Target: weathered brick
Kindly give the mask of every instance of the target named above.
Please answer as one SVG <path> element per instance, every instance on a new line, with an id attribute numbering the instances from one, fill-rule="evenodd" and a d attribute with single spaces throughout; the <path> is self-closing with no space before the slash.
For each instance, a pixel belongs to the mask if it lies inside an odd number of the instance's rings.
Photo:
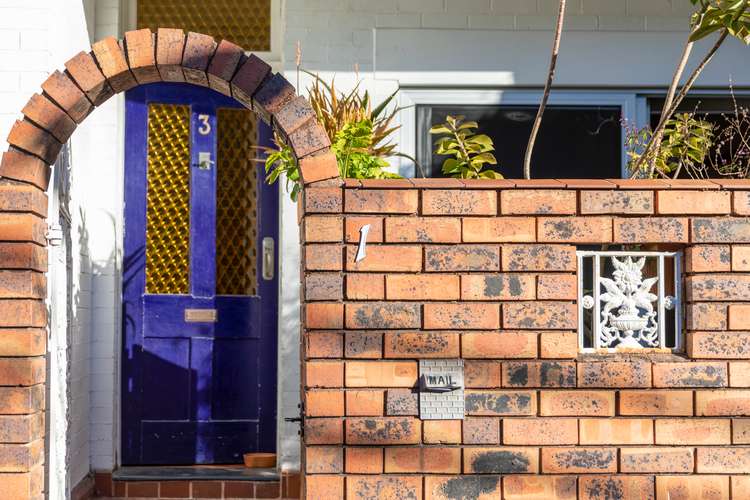
<path id="1" fill-rule="evenodd" d="M 465 390 L 465 406 L 466 414 L 472 416 L 536 415 L 536 395 L 534 391 L 498 391 L 476 390 Z"/>
<path id="2" fill-rule="evenodd" d="M 537 351 L 537 336 L 536 332 L 516 331 L 502 331 L 498 332 L 467 332 L 462 335 L 462 349 L 463 357 L 476 359 L 489 358 L 535 358 Z"/>
<path id="3" fill-rule="evenodd" d="M 44 437 L 44 413 L 40 412 L 27 415 L 0 415 L 0 442 L 5 443 L 27 443 L 35 440 Z"/>
<path id="4" fill-rule="evenodd" d="M 389 358 L 459 358 L 459 334 L 455 332 L 386 332 L 384 336 L 384 357 Z"/>
<path id="5" fill-rule="evenodd" d="M 693 448 L 673 448 L 650 447 L 646 448 L 622 448 L 620 452 L 620 471 L 626 473 L 690 473 L 694 471 L 694 463 Z"/>
<path id="6" fill-rule="evenodd" d="M 741 444 L 745 445 L 750 444 L 750 419 L 745 418 L 743 419 L 733 419 L 732 424 L 732 444 Z"/>
<path id="7" fill-rule="evenodd" d="M 574 419 L 546 418 L 533 418 L 529 419 L 503 419 L 502 424 L 503 444 L 510 445 L 573 445 L 578 444 L 578 421 Z"/>
<path id="8" fill-rule="evenodd" d="M 45 395 L 43 383 L 37 385 L 22 387 L 0 387 L 0 414 L 6 415 L 27 414 L 42 410 L 45 406 Z"/>
<path id="9" fill-rule="evenodd" d="M 374 359 L 381 358 L 383 354 L 383 332 L 359 331 L 350 331 L 345 332 L 345 342 L 344 349 L 346 358 L 369 359 Z"/>
<path id="10" fill-rule="evenodd" d="M 46 247 L 46 237 L 45 239 L 46 225 L 43 219 L 33 214 L 27 213 L 4 213 L 0 212 L 0 240 L 7 242 L 33 242 Z M 7 243 L 2 244 L 5 247 Z"/>
<path id="11" fill-rule="evenodd" d="M 47 310 L 45 304 L 42 300 L 26 299 L 0 299 L 0 327 L 45 327 L 47 322 Z"/>
<path id="12" fill-rule="evenodd" d="M 261 84 L 253 96 L 253 108 L 267 123 L 271 123 L 271 116 L 274 115 L 296 96 L 295 90 L 292 84 L 280 73 L 270 74 Z"/>
<path id="13" fill-rule="evenodd" d="M 337 273 L 310 273 L 305 276 L 305 299 L 309 301 L 326 300 L 341 300 L 343 297 L 343 276 Z"/>
<path id="14" fill-rule="evenodd" d="M 732 197 L 733 195 L 733 213 L 740 215 L 750 215 L 750 191 L 734 191 Z"/>
<path id="15" fill-rule="evenodd" d="M 347 361 L 345 364 L 345 383 L 346 387 L 365 387 L 369 388 L 384 387 L 413 387 L 417 381 L 417 363 L 413 361 Z"/>
<path id="16" fill-rule="evenodd" d="M 379 417 L 377 418 L 347 418 L 345 423 L 346 443 L 352 445 L 393 445 L 418 444 L 421 440 L 421 423 L 417 418 L 403 417 Z"/>
<path id="17" fill-rule="evenodd" d="M 560 358 L 567 359 L 576 357 L 578 353 L 578 342 L 579 340 L 577 332 L 567 332 L 562 331 L 558 332 L 542 332 L 539 339 L 540 345 L 540 357 L 545 358 Z"/>
<path id="18" fill-rule="evenodd" d="M 346 295 L 348 299 L 359 300 L 381 300 L 385 298 L 385 275 L 381 274 L 348 274 L 346 277 Z"/>
<path id="19" fill-rule="evenodd" d="M 576 478 L 567 476 L 503 476 L 503 499 L 509 500 L 576 500 Z"/>
<path id="20" fill-rule="evenodd" d="M 383 448 L 366 447 L 366 448 L 356 447 L 358 448 L 346 448 L 345 457 L 345 472 L 349 474 L 379 474 L 383 472 L 383 458 L 384 453 Z"/>
<path id="21" fill-rule="evenodd" d="M 343 421 L 339 418 L 306 418 L 304 421 L 304 438 L 306 444 L 338 444 L 343 443 Z"/>
<path id="22" fill-rule="evenodd" d="M 560 390 L 556 391 L 540 391 L 540 410 L 539 414 L 543 416 L 614 416 L 615 412 L 615 393 L 611 391 L 583 391 Z"/>
<path id="23" fill-rule="evenodd" d="M 374 213 L 378 214 L 389 213 L 402 213 L 409 214 L 417 212 L 418 202 L 418 190 L 410 190 L 347 189 L 345 195 L 345 209 L 347 212 L 360 213 Z"/>
<path id="24" fill-rule="evenodd" d="M 711 218 L 696 218 L 691 218 L 691 241 L 699 243 L 745 243 L 750 242 L 750 221 L 746 218 L 721 217 Z"/>
<path id="25" fill-rule="evenodd" d="M 0 177 L 25 182 L 38 187 L 43 190 L 47 189 L 51 173 L 51 169 L 41 159 L 22 151 L 11 148 L 3 153 L 0 163 Z"/>
<path id="26" fill-rule="evenodd" d="M 695 403 L 696 405 L 696 415 L 703 416 L 750 416 L 750 390 L 738 390 L 727 389 L 723 390 L 717 390 L 697 391 Z"/>
<path id="27" fill-rule="evenodd" d="M 704 500 L 708 499 L 715 500 L 725 499 L 729 498 L 729 476 L 656 476 L 656 492 L 658 500 L 678 500 Z"/>
<path id="28" fill-rule="evenodd" d="M 318 242 L 339 242 L 343 241 L 343 220 L 341 216 L 331 216 L 311 215 L 304 218 L 305 243 Z"/>
<path id="29" fill-rule="evenodd" d="M 688 301 L 702 301 L 743 300 L 750 301 L 750 274 L 705 274 L 688 276 L 685 281 L 686 293 L 686 297 Z"/>
<path id="30" fill-rule="evenodd" d="M 653 368 L 653 383 L 654 387 L 724 387 L 728 386 L 728 375 L 726 363 L 712 362 L 694 363 L 688 363 L 681 362 L 677 363 L 654 363 Z"/>
<path id="31" fill-rule="evenodd" d="M 688 337 L 687 348 L 689 356 L 694 358 L 721 359 L 750 359 L 750 332 L 689 332 Z"/>
<path id="32" fill-rule="evenodd" d="M 569 300 L 573 301 L 577 299 L 578 289 L 578 284 L 577 277 L 572 274 L 540 274 L 537 278 L 537 298 L 540 300 Z"/>
<path id="33" fill-rule="evenodd" d="M 696 468 L 698 473 L 714 473 L 725 474 L 729 473 L 738 474 L 746 474 L 750 468 L 750 448 L 742 448 L 738 447 L 726 448 L 716 448 L 706 447 L 697 449 Z"/>
<path id="34" fill-rule="evenodd" d="M 385 473 L 460 473 L 461 467 L 461 448 L 430 447 L 387 447 L 385 451 Z"/>
<path id="35" fill-rule="evenodd" d="M 326 152 L 331 144 L 325 129 L 317 120 L 310 120 L 305 123 L 288 137 L 288 142 L 295 157 L 298 161 L 313 154 Z M 308 178 L 304 182 L 312 182 L 308 170 Z M 337 170 L 336 175 L 339 175 Z"/>
<path id="36" fill-rule="evenodd" d="M 696 303 L 687 305 L 686 322 L 688 330 L 726 330 L 728 326 L 728 308 L 727 304 L 717 303 Z"/>
<path id="37" fill-rule="evenodd" d="M 731 254 L 729 245 L 696 245 L 692 246 L 688 246 L 685 251 L 686 262 L 685 271 L 691 273 L 700 272 L 698 273 L 713 272 L 730 271 L 731 263 Z"/>
<path id="38" fill-rule="evenodd" d="M 580 423 L 580 444 L 585 445 L 641 445 L 652 444 L 654 440 L 653 419 L 625 418 L 604 419 L 598 418 L 581 418 Z"/>
<path id="39" fill-rule="evenodd" d="M 333 474 L 343 472 L 343 449 L 339 447 L 325 446 L 314 446 L 305 448 L 305 456 L 306 472 L 309 474 Z"/>
<path id="40" fill-rule="evenodd" d="M 745 475 L 741 476 L 731 476 L 731 490 L 733 493 L 733 500 L 748 500 L 750 497 L 750 476 Z"/>
<path id="41" fill-rule="evenodd" d="M 468 474 L 503 474 L 526 473 L 539 473 L 539 461 L 538 448 L 516 447 L 501 447 L 483 448 L 474 447 L 463 449 L 463 473 Z"/>
<path id="42" fill-rule="evenodd" d="M 22 328 L 18 329 L 0 329 L 0 356 L 37 356 L 44 355 L 46 351 L 46 330 L 38 328 Z"/>
<path id="43" fill-rule="evenodd" d="M 464 359 L 464 379 L 465 387 L 470 388 L 499 388 L 501 384 L 501 363 L 497 361 L 484 361 Z M 463 358 L 467 358 L 466 354 L 464 354 Z"/>
<path id="44" fill-rule="evenodd" d="M 661 217 L 649 217 L 647 218 L 614 218 L 614 242 L 619 243 L 688 243 L 688 218 Z"/>
<path id="45" fill-rule="evenodd" d="M 379 475 L 377 476 L 350 476 L 346 478 L 346 498 L 355 498 L 361 500 L 404 499 L 410 498 L 417 499 L 422 498 L 422 480 L 420 476 L 415 476 Z"/>
<path id="46" fill-rule="evenodd" d="M 345 223 L 345 238 L 347 242 L 359 242 L 362 227 L 366 225 L 370 226 L 367 237 L 368 244 L 383 242 L 384 236 L 384 217 L 362 216 L 347 216 Z"/>
<path id="47" fill-rule="evenodd" d="M 500 476 L 494 475 L 486 475 L 481 476 L 425 476 L 425 500 L 452 500 L 458 498 L 470 498 L 478 500 L 488 500 L 500 497 L 501 491 L 501 481 Z"/>
<path id="48" fill-rule="evenodd" d="M 465 417 L 463 421 L 462 430 L 462 436 L 463 444 L 500 444 L 500 419 L 493 417 Z"/>
<path id="49" fill-rule="evenodd" d="M 386 276 L 386 297 L 390 300 L 458 300 L 460 296 L 460 281 L 459 276 L 443 274 L 425 274 L 421 275 L 407 274 L 392 274 Z"/>
<path id="50" fill-rule="evenodd" d="M 654 491 L 655 481 L 653 476 L 584 476 L 579 478 L 579 500 L 602 500 L 606 499 L 637 500 L 655 500 Z"/>
<path id="51" fill-rule="evenodd" d="M 517 274 L 491 274 L 483 275 L 479 274 L 461 275 L 461 300 L 533 300 L 536 294 L 535 276 L 528 274 Z"/>
<path id="52" fill-rule="evenodd" d="M 730 304 L 728 307 L 728 312 L 729 330 L 750 330 L 750 304 Z"/>
<path id="53" fill-rule="evenodd" d="M 345 412 L 344 393 L 338 390 L 307 390 L 305 393 L 305 415 L 311 417 L 326 417 L 343 416 Z"/>
<path id="54" fill-rule="evenodd" d="M 582 362 L 578 364 L 578 387 L 609 387 L 616 388 L 623 387 L 634 388 L 651 386 L 651 364 L 644 361 L 606 361 L 602 362 Z"/>
<path id="55" fill-rule="evenodd" d="M 343 362 L 314 361 L 305 362 L 305 387 L 343 387 L 343 371 L 344 367 Z"/>
<path id="56" fill-rule="evenodd" d="M 284 137 L 288 137 L 308 121 L 315 118 L 315 113 L 307 99 L 302 96 L 297 96 L 291 100 L 274 115 L 274 124 Z M 338 165 L 335 172 L 338 174 Z M 335 163 L 335 155 L 333 159 Z"/>
<path id="57" fill-rule="evenodd" d="M 271 67 L 254 54 L 251 54 L 240 66 L 233 78 L 231 82 L 232 93 L 233 97 L 243 104 L 246 108 L 251 109 L 253 96 L 260 86 L 270 73 Z"/>
<path id="58" fill-rule="evenodd" d="M 609 217 L 538 217 L 537 239 L 541 242 L 599 243 L 607 243 L 612 241 L 612 219 Z"/>
<path id="59" fill-rule="evenodd" d="M 347 303 L 345 308 L 346 312 L 346 327 L 356 329 L 403 329 L 420 328 L 421 322 L 420 305 L 412 303 L 380 302 L 373 303 Z"/>
<path id="60" fill-rule="evenodd" d="M 306 346 L 305 353 L 308 358 L 341 358 L 343 355 L 343 337 L 341 333 L 335 332 L 310 332 L 305 335 Z"/>
<path id="61" fill-rule="evenodd" d="M 643 415 L 666 416 L 688 416 L 693 415 L 693 392 L 688 390 L 631 390 L 633 391 L 628 390 L 619 392 L 619 415 Z"/>
<path id="62" fill-rule="evenodd" d="M 535 302 L 502 303 L 503 328 L 533 329 L 573 329 L 577 327 L 577 308 L 574 303 L 566 302 L 547 302 L 539 301 Z"/>
<path id="63" fill-rule="evenodd" d="M 70 137 L 76 128 L 76 123 L 65 112 L 46 97 L 38 94 L 33 94 L 21 112 L 29 119 L 48 132 L 63 144 Z"/>
<path id="64" fill-rule="evenodd" d="M 128 64 L 134 76 L 139 84 L 144 84 L 162 81 L 160 75 L 156 67 L 155 52 L 155 36 L 148 27 L 140 30 L 127 31 L 124 35 L 124 43 Z"/>
<path id="65" fill-rule="evenodd" d="M 660 445 L 698 445 L 731 444 L 730 419 L 711 419 L 678 418 L 674 419 L 655 419 L 655 444 Z"/>
<path id="66" fill-rule="evenodd" d="M 33 186 L 27 185 L 8 184 L 6 185 L 0 185 L 0 211 L 7 212 L 29 212 L 34 213 L 42 217 L 46 217 L 48 208 L 47 197 L 41 190 Z"/>
<path id="67" fill-rule="evenodd" d="M 342 269 L 343 265 L 343 249 L 341 245 L 335 244 L 310 244 L 305 246 L 305 269 L 309 271 L 337 271 Z"/>
<path id="68" fill-rule="evenodd" d="M 334 500 L 344 499 L 344 477 L 333 475 L 312 475 L 305 477 L 305 490 L 306 494 L 305 498 L 309 500 L 324 498 Z"/>
<path id="69" fill-rule="evenodd" d="M 624 214 L 632 215 L 639 214 L 651 214 L 654 212 L 653 191 L 626 191 L 604 190 L 582 190 L 580 193 L 580 213 L 585 215 Z"/>
<path id="70" fill-rule="evenodd" d="M 502 269 L 510 271 L 576 271 L 576 247 L 567 245 L 502 245 Z"/>
<path id="71" fill-rule="evenodd" d="M 305 324 L 307 328 L 316 329 L 338 329 L 343 327 L 343 318 L 344 308 L 343 304 L 335 303 L 309 303 L 304 306 L 305 312 Z"/>
<path id="72" fill-rule="evenodd" d="M 306 156 L 300 157 L 300 151 L 295 151 L 298 161 L 301 177 L 305 185 L 322 181 L 338 178 L 340 175 L 338 164 L 334 153 L 328 147 Z"/>
<path id="73" fill-rule="evenodd" d="M 510 242 L 533 242 L 536 240 L 535 229 L 535 219 L 532 217 L 501 217 L 493 218 L 463 217 L 463 228 L 462 233 L 464 242 L 486 242 L 493 243 Z"/>
<path id="74" fill-rule="evenodd" d="M 460 218 L 440 217 L 386 217 L 385 222 L 385 238 L 387 242 L 406 243 L 418 242 L 429 243 L 457 243 L 461 241 L 461 222 Z"/>
<path id="75" fill-rule="evenodd" d="M 666 190 L 662 191 L 657 191 L 657 212 L 661 214 L 729 214 L 731 211 L 731 193 L 728 191 L 707 191 L 685 190 Z"/>
<path id="76" fill-rule="evenodd" d="M 418 395 L 411 389 L 389 389 L 386 393 L 386 414 L 389 416 L 414 416 L 418 415 Z"/>
<path id="77" fill-rule="evenodd" d="M 35 125 L 27 119 L 21 121 L 16 120 L 9 133 L 7 138 L 7 142 L 14 146 L 37 156 L 49 164 L 53 164 L 56 160 L 59 153 L 63 145 L 49 133 L 43 129 Z"/>
<path id="78" fill-rule="evenodd" d="M 346 267 L 346 271 L 373 271 L 380 272 L 384 271 L 399 272 L 410 272 L 421 271 L 422 267 L 422 249 L 420 246 L 402 245 L 370 245 L 366 247 L 366 257 L 359 262 L 355 262 L 357 251 L 357 246 L 347 246 Z"/>
<path id="79" fill-rule="evenodd" d="M 357 390 L 351 391 L 346 391 L 345 403 L 346 405 L 346 416 L 383 416 L 385 407 L 384 391 L 380 390 Z"/>
<path id="80" fill-rule="evenodd" d="M 88 115 L 92 111 L 94 107 L 90 101 L 69 76 L 58 71 L 54 71 L 41 85 L 44 92 L 49 96 L 77 123 L 81 123 Z"/>
<path id="81" fill-rule="evenodd" d="M 503 362 L 503 387 L 546 387 L 575 387 L 576 383 L 576 364 L 572 362 L 542 361 L 533 361 L 529 362 Z"/>
<path id="82" fill-rule="evenodd" d="M 157 68 L 163 81 L 172 82 L 184 82 L 185 80 L 181 65 L 185 41 L 185 37 L 184 33 L 181 29 L 171 28 L 158 28 L 156 36 L 156 58 Z"/>
<path id="83" fill-rule="evenodd" d="M 44 465 L 38 465 L 27 472 L 3 473 L 0 477 L 4 494 L 9 498 L 30 498 L 39 499 L 44 497 L 43 491 L 44 487 L 45 469 Z"/>
<path id="84" fill-rule="evenodd" d="M 215 52 L 207 69 L 207 74 L 210 87 L 215 90 L 227 96 L 231 96 L 231 87 L 230 82 L 239 64 L 244 56 L 244 50 L 235 44 L 226 40 L 221 40 L 218 44 Z"/>
<path id="85" fill-rule="evenodd" d="M 498 271 L 500 267 L 500 251 L 498 246 L 472 245 L 453 245 L 449 246 L 425 246 L 425 270 L 429 272 L 433 271 L 442 272 L 487 271 Z"/>
<path id="86" fill-rule="evenodd" d="M 118 40 L 110 36 L 96 42 L 92 45 L 92 51 L 95 56 L 99 67 L 111 86 L 115 93 L 124 92 L 136 86 L 137 82 L 129 67 L 125 56 L 118 42 Z"/>
<path id="87" fill-rule="evenodd" d="M 37 465 L 41 464 L 44 458 L 44 439 L 39 439 L 30 443 L 24 444 L 0 444 L 0 473 L 11 472 L 26 472 L 34 469 Z"/>
<path id="88" fill-rule="evenodd" d="M 460 444 L 462 440 L 462 420 L 425 420 L 423 423 L 423 442 L 426 444 Z M 460 453 L 459 460 L 460 462 Z"/>
<path id="89" fill-rule="evenodd" d="M 730 362 L 729 365 L 730 387 L 750 387 L 750 362 L 742 361 L 737 362 Z"/>
<path id="90" fill-rule="evenodd" d="M 310 213 L 338 213 L 342 211 L 343 200 L 343 189 L 335 187 L 309 187 L 304 190 L 304 198 L 305 212 Z"/>
<path id="91" fill-rule="evenodd" d="M 576 213 L 577 201 L 576 191 L 572 190 L 528 189 L 522 190 L 502 190 L 500 194 L 501 210 L 501 214 L 520 215 L 557 214 L 564 215 Z"/>
<path id="92" fill-rule="evenodd" d="M 206 72 L 210 60 L 217 46 L 217 44 L 211 36 L 199 33 L 188 32 L 186 36 L 182 62 L 183 70 L 186 82 L 206 87 L 210 86 Z"/>
<path id="93" fill-rule="evenodd" d="M 425 303 L 424 308 L 424 329 L 457 329 L 461 330 L 482 329 L 496 329 L 500 327 L 500 312 L 497 304 L 479 303 Z"/>
<path id="94" fill-rule="evenodd" d="M 497 192 L 493 190 L 426 190 L 422 192 L 422 213 L 425 215 L 497 215 Z"/>
<path id="95" fill-rule="evenodd" d="M 617 471 L 617 449 L 604 447 L 600 448 L 590 448 L 578 447 L 574 448 L 562 447 L 542 448 L 541 455 L 542 469 L 543 473 L 612 473 Z"/>

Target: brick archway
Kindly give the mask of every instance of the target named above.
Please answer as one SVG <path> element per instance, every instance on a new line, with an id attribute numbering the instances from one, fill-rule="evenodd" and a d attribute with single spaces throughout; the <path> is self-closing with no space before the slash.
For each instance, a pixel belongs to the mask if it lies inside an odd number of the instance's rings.
<path id="1" fill-rule="evenodd" d="M 94 43 L 90 53 L 81 52 L 66 62 L 63 70 L 53 72 L 41 85 L 42 91 L 33 95 L 23 109 L 23 118 L 15 122 L 7 138 L 9 146 L 0 163 L 0 490 L 13 499 L 40 498 L 44 485 L 45 338 L 48 321 L 45 303 L 47 267 L 45 225 L 47 202 L 44 192 L 48 187 L 51 170 L 64 143 L 91 112 L 115 94 L 142 84 L 157 82 L 184 82 L 211 88 L 234 99 L 255 112 L 287 140 L 299 162 L 303 183 L 308 184 L 339 178 L 338 167 L 327 136 L 306 99 L 296 95 L 294 87 L 280 74 L 272 72 L 269 65 L 254 55 L 246 56 L 243 49 L 226 40 L 217 41 L 207 35 L 162 27 L 155 34 L 147 29 L 126 32 L 123 41 L 110 37 Z"/>

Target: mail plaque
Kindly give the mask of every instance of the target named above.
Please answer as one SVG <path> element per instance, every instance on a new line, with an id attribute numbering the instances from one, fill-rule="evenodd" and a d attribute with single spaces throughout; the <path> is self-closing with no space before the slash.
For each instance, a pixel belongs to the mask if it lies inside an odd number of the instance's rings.
<path id="1" fill-rule="evenodd" d="M 464 392 L 463 359 L 448 360 L 436 359 L 434 360 L 420 360 L 419 364 L 420 372 L 420 418 L 424 420 L 463 419 L 465 411 Z"/>
<path id="2" fill-rule="evenodd" d="M 213 323 L 217 322 L 217 309 L 184 309 L 184 321 L 190 323 Z"/>

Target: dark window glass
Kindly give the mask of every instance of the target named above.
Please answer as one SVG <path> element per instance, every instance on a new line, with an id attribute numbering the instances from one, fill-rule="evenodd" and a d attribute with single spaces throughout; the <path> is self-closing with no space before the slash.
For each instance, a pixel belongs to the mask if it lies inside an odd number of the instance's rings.
<path id="1" fill-rule="evenodd" d="M 534 151 L 532 170 L 532 178 L 620 178 L 622 158 L 621 111 L 620 106 L 547 106 Z M 417 109 L 418 128 L 417 149 L 417 158 L 427 177 L 443 177 L 441 166 L 446 157 L 433 154 L 435 137 L 429 134 L 430 126 L 444 122 L 447 115 L 460 115 L 479 123 L 479 132 L 489 135 L 494 141 L 498 163 L 497 169 L 505 178 L 522 178 L 523 158 L 534 118 L 537 110 L 537 106 L 431 106 L 419 105 Z"/>

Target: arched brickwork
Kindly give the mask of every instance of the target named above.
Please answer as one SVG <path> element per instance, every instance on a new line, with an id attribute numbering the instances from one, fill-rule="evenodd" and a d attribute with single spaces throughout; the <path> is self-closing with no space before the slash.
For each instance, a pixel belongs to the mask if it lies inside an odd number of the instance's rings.
<path id="1" fill-rule="evenodd" d="M 0 490 L 2 498 L 43 498 L 44 473 L 45 343 L 48 320 L 45 306 L 47 258 L 45 233 L 46 229 L 47 199 L 44 193 L 48 186 L 51 169 L 62 147 L 78 126 L 93 110 L 115 94 L 142 84 L 157 82 L 185 82 L 211 88 L 233 98 L 254 111 L 288 141 L 299 161 L 304 184 L 338 179 L 338 167 L 327 136 L 306 99 L 296 95 L 294 88 L 281 74 L 273 73 L 269 65 L 254 55 L 246 56 L 243 49 L 226 40 L 216 41 L 208 35 L 165 28 L 153 33 L 148 29 L 126 32 L 123 41 L 110 37 L 94 43 L 90 53 L 81 52 L 66 62 L 63 70 L 53 72 L 41 85 L 41 92 L 34 94 L 22 110 L 24 118 L 15 122 L 8 136 L 9 147 L 0 164 Z"/>

